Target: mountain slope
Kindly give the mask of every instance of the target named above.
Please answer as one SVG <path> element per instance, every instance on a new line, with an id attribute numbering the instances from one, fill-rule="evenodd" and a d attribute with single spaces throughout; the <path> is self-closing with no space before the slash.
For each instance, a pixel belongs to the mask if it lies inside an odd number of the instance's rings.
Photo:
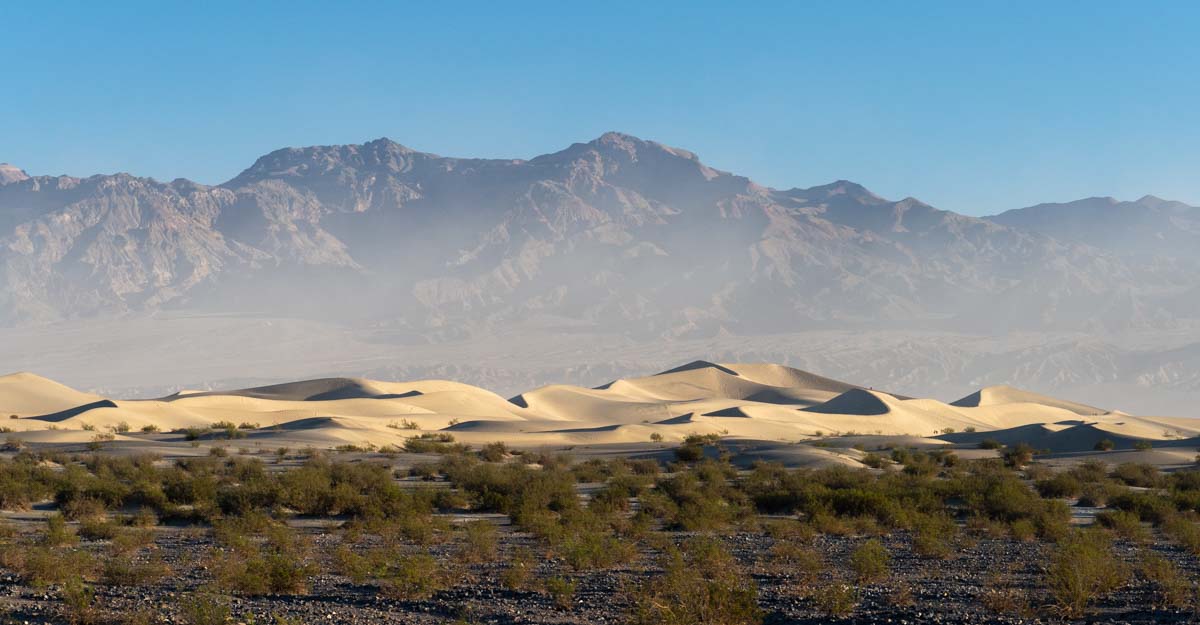
<path id="1" fill-rule="evenodd" d="M 1140 266 L 1086 241 L 941 211 L 912 198 L 890 202 L 847 180 L 808 189 L 775 190 L 705 165 L 691 152 L 615 132 L 528 160 L 450 158 L 419 152 L 386 139 L 355 145 L 290 148 L 270 153 L 224 185 L 209 187 L 179 180 L 166 184 L 127 175 L 17 179 L 0 186 L 0 320 L 8 324 L 176 308 L 225 312 L 256 312 L 355 321 L 414 332 L 435 340 L 500 332 L 515 324 L 586 328 L 641 337 L 714 336 L 723 332 L 751 334 L 870 324 L 892 327 L 953 327 L 957 329 L 1171 326 L 1190 313 L 1200 282 L 1170 263 Z"/>
<path id="2" fill-rule="evenodd" d="M 1025 208 L 1012 210 L 986 218 L 994 223 L 1041 232 L 1062 240 L 1083 241 L 1110 249 L 1120 254 L 1163 255 L 1178 255 L 1200 261 L 1200 208 L 1147 195 L 1135 202 L 1120 201 L 1110 197 L 1094 197 L 1066 203 L 1041 204 Z"/>

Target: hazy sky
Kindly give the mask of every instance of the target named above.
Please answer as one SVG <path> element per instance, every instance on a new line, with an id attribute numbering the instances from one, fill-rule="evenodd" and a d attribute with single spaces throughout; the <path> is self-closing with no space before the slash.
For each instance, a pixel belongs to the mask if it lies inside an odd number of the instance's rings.
<path id="1" fill-rule="evenodd" d="M 434 2 L 342 3 L 5 3 L 0 12 L 0 157 L 37 174 L 131 173 L 218 183 L 232 177 L 261 154 L 283 146 L 360 142 L 384 135 L 414 148 L 448 155 L 526 158 L 616 129 L 692 150 L 708 163 L 777 187 L 808 186 L 846 177 L 889 197 L 915 196 L 943 208 L 979 215 L 1038 202 L 1105 194 L 1132 199 L 1147 192 L 1200 205 L 1200 2 L 981 2 L 579 3 L 543 3 L 455 2 L 434 10 Z"/>

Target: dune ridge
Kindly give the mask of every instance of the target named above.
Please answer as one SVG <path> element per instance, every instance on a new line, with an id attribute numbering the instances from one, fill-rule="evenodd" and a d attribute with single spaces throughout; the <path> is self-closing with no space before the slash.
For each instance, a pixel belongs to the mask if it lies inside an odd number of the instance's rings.
<path id="1" fill-rule="evenodd" d="M 79 391 L 26 372 L 0 377 L 0 413 L 11 415 L 4 424 L 10 435 L 31 443 L 80 443 L 96 430 L 138 441 L 143 431 L 156 433 L 154 442 L 171 442 L 189 428 L 207 429 L 217 422 L 244 426 L 246 440 L 256 445 L 290 442 L 322 447 L 402 445 L 407 438 L 433 432 L 449 432 L 460 442 L 478 444 L 500 440 L 516 448 L 644 443 L 654 439 L 668 445 L 692 434 L 716 434 L 736 440 L 793 443 L 824 436 L 899 437 L 929 445 L 975 444 L 988 437 L 1006 443 L 1024 442 L 1060 451 L 1083 451 L 1108 438 L 1119 448 L 1130 448 L 1139 440 L 1167 441 L 1178 446 L 1200 434 L 1200 422 L 1179 418 L 1135 416 L 1003 386 L 985 388 L 950 403 L 889 393 L 774 364 L 737 364 L 696 361 L 650 376 L 616 380 L 595 388 L 552 384 L 506 399 L 485 389 L 447 380 L 392 382 L 355 378 L 327 378 L 224 391 L 183 391 L 155 400 L 114 400 Z M 856 464 L 852 454 L 839 460 Z"/>

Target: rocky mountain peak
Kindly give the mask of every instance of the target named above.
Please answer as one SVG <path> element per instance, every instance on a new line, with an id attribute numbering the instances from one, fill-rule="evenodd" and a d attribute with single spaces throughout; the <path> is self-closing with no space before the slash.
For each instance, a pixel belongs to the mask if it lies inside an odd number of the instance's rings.
<path id="1" fill-rule="evenodd" d="M 29 179 L 30 177 L 24 171 L 17 167 L 8 163 L 0 163 L 0 185 L 4 185 Z"/>
<path id="2" fill-rule="evenodd" d="M 235 188 L 265 179 L 281 178 L 286 179 L 300 179 L 335 174 L 342 170 L 356 170 L 400 172 L 408 169 L 415 158 L 437 158 L 436 155 L 421 153 L 384 137 L 361 144 L 335 145 L 279 149 L 259 158 L 253 165 L 222 186 Z"/>

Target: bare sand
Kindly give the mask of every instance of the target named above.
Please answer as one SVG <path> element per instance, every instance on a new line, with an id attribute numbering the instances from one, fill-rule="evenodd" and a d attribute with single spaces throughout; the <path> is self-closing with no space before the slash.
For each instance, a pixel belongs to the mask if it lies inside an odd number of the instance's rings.
<path id="1" fill-rule="evenodd" d="M 986 438 L 1009 444 L 1023 442 L 1059 455 L 1091 452 L 1100 440 L 1112 441 L 1118 452 L 1170 462 L 1190 462 L 1199 443 L 1200 420 L 1131 415 L 1006 387 L 988 387 L 952 402 L 896 395 L 774 364 L 721 364 L 697 361 L 652 376 L 617 380 L 597 388 L 562 385 L 545 386 L 507 399 L 481 388 L 446 380 L 391 382 L 350 378 L 330 378 L 227 391 L 183 391 L 155 400 L 111 399 L 78 391 L 27 372 L 0 377 L 0 414 L 9 444 L 74 446 L 100 440 L 108 447 L 156 449 L 185 446 L 185 429 L 206 429 L 221 421 L 245 426 L 245 444 L 260 447 L 299 445 L 328 448 L 402 446 L 408 438 L 434 432 L 452 434 L 455 440 L 475 446 L 499 440 L 514 448 L 584 449 L 591 453 L 655 454 L 693 434 L 717 434 L 758 458 L 798 465 L 817 463 L 859 464 L 863 449 L 934 446 L 974 449 Z M 1149 441 L 1155 452 L 1131 451 L 1139 441 Z"/>

